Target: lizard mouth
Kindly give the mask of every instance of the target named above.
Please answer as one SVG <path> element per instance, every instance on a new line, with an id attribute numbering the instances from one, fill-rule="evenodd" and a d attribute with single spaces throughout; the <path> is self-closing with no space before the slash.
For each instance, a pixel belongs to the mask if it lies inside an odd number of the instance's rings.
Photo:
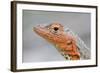
<path id="1" fill-rule="evenodd" d="M 48 32 L 45 28 L 44 26 L 39 25 L 35 27 L 33 27 L 33 31 L 35 31 L 35 33 L 36 33 L 41 36 L 42 36 L 42 37 L 47 35 L 48 33 Z"/>

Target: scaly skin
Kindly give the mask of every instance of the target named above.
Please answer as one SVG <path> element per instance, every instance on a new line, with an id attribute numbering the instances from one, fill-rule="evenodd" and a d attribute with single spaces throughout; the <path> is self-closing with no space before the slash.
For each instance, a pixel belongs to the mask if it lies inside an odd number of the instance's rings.
<path id="1" fill-rule="evenodd" d="M 47 26 L 40 26 L 40 25 L 36 27 L 33 28 L 34 31 L 39 35 L 54 45 L 63 56 L 68 60 L 79 60 L 80 58 L 80 54 L 77 47 L 76 42 L 74 37 L 69 34 L 64 32 L 64 29 L 62 25 L 58 23 L 53 23 Z"/>

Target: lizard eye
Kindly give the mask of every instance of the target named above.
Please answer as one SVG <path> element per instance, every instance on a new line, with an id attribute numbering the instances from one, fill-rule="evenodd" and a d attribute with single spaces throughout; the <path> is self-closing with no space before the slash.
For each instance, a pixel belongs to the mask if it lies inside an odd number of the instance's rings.
<path id="1" fill-rule="evenodd" d="M 59 28 L 58 27 L 54 27 L 54 29 L 56 32 Z"/>

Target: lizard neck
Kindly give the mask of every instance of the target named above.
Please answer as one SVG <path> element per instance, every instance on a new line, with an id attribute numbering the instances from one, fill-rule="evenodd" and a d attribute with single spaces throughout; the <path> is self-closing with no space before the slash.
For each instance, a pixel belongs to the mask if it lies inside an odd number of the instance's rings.
<path id="1" fill-rule="evenodd" d="M 74 44 L 69 46 L 64 43 L 65 44 L 58 44 L 60 45 L 56 44 L 55 48 L 56 47 L 59 52 L 60 52 L 62 56 L 65 56 L 63 57 L 67 60 L 79 60 L 80 58 L 80 52 L 79 54 L 78 49 L 76 45 Z"/>

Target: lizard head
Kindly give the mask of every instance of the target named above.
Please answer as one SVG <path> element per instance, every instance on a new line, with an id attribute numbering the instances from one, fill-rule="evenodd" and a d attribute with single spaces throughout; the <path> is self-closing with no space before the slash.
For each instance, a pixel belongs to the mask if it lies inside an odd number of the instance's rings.
<path id="1" fill-rule="evenodd" d="M 76 44 L 74 43 L 76 43 L 73 37 L 67 33 L 65 33 L 63 26 L 59 23 L 52 23 L 46 26 L 39 25 L 33 28 L 34 31 L 43 38 L 55 45 L 55 48 L 56 46 L 59 50 L 59 47 L 61 52 L 62 50 L 62 55 L 66 56 L 64 57 L 67 58 L 69 57 L 67 56 L 72 56 L 72 59 L 79 59 L 79 56 L 77 52 L 76 53 L 77 49 Z M 78 58 L 74 57 L 73 58 L 73 54 L 74 56 L 78 56 Z M 68 51 L 72 51 L 70 52 L 68 54 Z"/>
<path id="2" fill-rule="evenodd" d="M 64 37 L 64 30 L 63 26 L 59 23 L 52 23 L 46 26 L 39 25 L 35 27 L 33 27 L 33 30 L 39 35 L 45 39 L 55 44 L 57 44 L 59 42 L 64 42 L 64 39 L 60 37 Z"/>

